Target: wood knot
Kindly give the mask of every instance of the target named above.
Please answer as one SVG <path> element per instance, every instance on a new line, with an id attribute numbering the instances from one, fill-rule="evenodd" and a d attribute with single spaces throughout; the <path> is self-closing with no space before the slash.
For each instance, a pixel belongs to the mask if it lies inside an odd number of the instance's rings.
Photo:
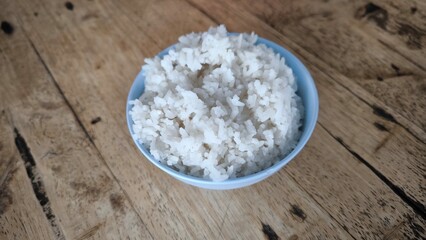
<path id="1" fill-rule="evenodd" d="M 73 3 L 72 3 L 68 1 L 65 3 L 66 10 L 67 9 L 71 11 L 75 8 L 74 7 Z"/>
<path id="2" fill-rule="evenodd" d="M 8 35 L 11 35 L 14 31 L 14 27 L 7 21 L 2 21 L 1 24 L 1 28 L 4 33 Z"/>
<path id="3" fill-rule="evenodd" d="M 302 221 L 304 221 L 307 217 L 303 210 L 298 206 L 293 204 L 294 205 L 291 205 L 290 213 L 291 211 L 291 213 Z"/>
<path id="4" fill-rule="evenodd" d="M 271 226 L 262 222 L 262 232 L 265 234 L 268 239 L 269 240 L 276 240 L 280 239 L 278 235 L 276 233 L 271 227 Z"/>
<path id="5" fill-rule="evenodd" d="M 385 30 L 387 25 L 388 19 L 388 13 L 386 10 L 379 6 L 375 4 L 370 2 L 365 5 L 365 6 L 358 9 L 355 15 L 356 18 L 359 19 L 366 18 L 376 23 L 376 25 Z"/>

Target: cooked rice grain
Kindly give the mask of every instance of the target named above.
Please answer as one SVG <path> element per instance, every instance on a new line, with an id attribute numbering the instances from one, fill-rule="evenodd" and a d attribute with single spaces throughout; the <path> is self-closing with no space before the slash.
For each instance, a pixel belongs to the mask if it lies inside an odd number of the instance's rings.
<path id="1" fill-rule="evenodd" d="M 134 136 L 148 149 L 154 158 L 186 174 L 218 181 L 243 176 L 257 172 L 270 166 L 284 157 L 295 147 L 301 134 L 300 127 L 302 123 L 303 109 L 300 97 L 296 95 L 297 85 L 292 71 L 285 63 L 285 59 L 263 44 L 256 45 L 257 35 L 251 34 L 228 35 L 225 26 L 222 25 L 203 33 L 193 33 L 180 37 L 176 47 L 162 58 L 156 57 L 144 60 L 146 64 L 142 67 L 145 77 L 145 91 L 140 98 L 130 102 L 133 106 L 130 113 L 133 123 Z"/>

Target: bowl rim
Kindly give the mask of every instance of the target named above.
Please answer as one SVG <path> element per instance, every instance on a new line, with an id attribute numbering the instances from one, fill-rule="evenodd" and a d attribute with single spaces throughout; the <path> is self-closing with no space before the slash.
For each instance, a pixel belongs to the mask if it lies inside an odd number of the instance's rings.
<path id="1" fill-rule="evenodd" d="M 192 183 L 196 185 L 210 186 L 225 185 L 234 185 L 240 183 L 244 183 L 252 179 L 263 179 L 276 172 L 291 161 L 295 157 L 299 154 L 310 138 L 315 128 L 318 119 L 319 107 L 319 101 L 317 89 L 314 81 L 310 73 L 301 61 L 288 50 L 276 43 L 259 36 L 255 44 L 264 44 L 285 59 L 286 64 L 289 62 L 293 62 L 292 66 L 293 73 L 295 68 L 299 69 L 299 78 L 303 78 L 306 83 L 307 81 L 307 94 L 312 95 L 312 107 L 313 111 L 312 116 L 312 120 L 305 125 L 301 136 L 294 149 L 283 158 L 267 168 L 255 173 L 241 177 L 233 178 L 222 181 L 214 181 L 210 179 L 206 179 L 185 174 L 178 171 L 162 163 L 154 158 L 151 154 L 135 137 L 132 127 L 133 121 L 131 118 L 129 113 L 132 105 L 129 102 L 136 99 L 131 99 L 131 94 L 137 83 L 139 78 L 144 78 L 143 74 L 143 70 L 140 71 L 133 82 L 129 91 L 126 104 L 126 115 L 128 128 L 131 136 L 134 142 L 138 148 L 149 161 L 162 170 L 170 175 L 183 181 Z M 177 45 L 173 44 L 160 52 L 157 56 L 161 58 Z M 240 34 L 238 33 L 228 33 L 229 36 Z"/>

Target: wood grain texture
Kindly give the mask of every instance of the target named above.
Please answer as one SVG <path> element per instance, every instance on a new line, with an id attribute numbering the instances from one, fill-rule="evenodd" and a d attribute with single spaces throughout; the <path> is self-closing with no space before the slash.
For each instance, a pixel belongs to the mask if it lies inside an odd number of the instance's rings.
<path id="1" fill-rule="evenodd" d="M 11 2 L 0 1 L 4 14 L 0 13 L 14 28 L 13 33 L 0 32 L 0 48 L 3 58 L 0 71 L 5 77 L 1 79 L 0 94 L 1 105 L 11 120 L 1 124 L 9 133 L 0 132 L 0 143 L 6 142 L 15 153 L 13 138 L 19 135 L 28 147 L 58 226 L 63 235 L 58 236 L 37 199 L 23 167 L 21 171 L 26 184 L 27 193 L 12 190 L 15 195 L 30 195 L 27 205 L 32 204 L 41 211 L 30 212 L 31 216 L 16 215 L 14 210 L 25 215 L 29 208 L 13 202 L 0 217 L 0 225 L 9 224 L 4 236 L 30 237 L 21 227 L 2 218 L 13 215 L 16 222 L 37 218 L 29 226 L 41 226 L 38 238 L 92 239 L 121 238 L 142 239 L 269 239 L 413 239 L 425 238 L 424 201 L 425 136 L 417 113 L 413 119 L 400 103 L 393 104 L 381 96 L 388 93 L 395 102 L 395 95 L 400 88 L 416 89 L 421 83 L 421 78 L 406 85 L 382 80 L 388 90 L 378 94 L 377 84 L 368 78 L 375 74 L 375 65 L 394 75 L 396 70 L 384 68 L 389 59 L 402 62 L 400 71 L 413 70 L 416 74 L 405 78 L 421 77 L 423 73 L 422 65 L 412 63 L 423 58 L 419 53 L 410 60 L 406 55 L 413 49 L 401 48 L 390 49 L 377 41 L 381 38 L 384 43 L 405 42 L 403 37 L 387 40 L 387 36 L 363 34 L 365 24 L 370 29 L 378 28 L 373 21 L 348 15 L 342 26 L 357 25 L 356 35 L 373 46 L 377 55 L 364 51 L 355 59 L 343 58 L 326 47 L 317 55 L 318 42 L 312 41 L 310 46 L 304 46 L 298 34 L 310 35 L 290 27 L 291 35 L 274 25 L 281 17 L 263 19 L 256 11 L 272 11 L 272 15 L 287 8 L 281 6 L 283 2 L 233 2 L 200 0 L 182 1 L 165 0 L 161 1 L 91 1 L 75 0 L 67 3 L 47 0 Z M 225 23 L 232 32 L 253 31 L 290 49 L 304 61 L 316 80 L 321 102 L 319 125 L 303 152 L 283 170 L 264 181 L 251 187 L 230 191 L 208 191 L 188 186 L 171 178 L 144 159 L 135 147 L 128 133 L 124 112 L 128 90 L 145 57 L 151 57 L 177 40 L 180 35 L 194 31 L 202 31 L 219 23 Z M 346 30 L 326 30 L 339 40 L 335 50 L 352 43 L 363 50 Z M 285 27 L 322 16 L 300 16 L 301 10 L 285 13 L 289 20 Z M 3 182 L 12 166 L 1 159 L 0 176 Z M 411 102 L 420 98 L 411 96 L 408 89 L 401 100 Z M 316 32 L 334 22 L 316 22 Z M 360 5 L 337 2 L 350 11 Z M 421 22 L 422 17 L 406 18 L 409 24 Z M 315 3 L 315 10 L 336 5 L 328 5 Z M 419 14 L 423 11 L 422 4 L 416 2 Z M 423 114 L 422 106 L 413 107 Z M 363 72 L 353 71 L 358 66 Z M 395 18 L 403 18 L 395 12 Z"/>
<path id="2" fill-rule="evenodd" d="M 239 1 L 238 6 L 246 9 L 297 44 L 301 47 L 345 76 L 355 81 L 376 97 L 405 117 L 424 131 L 426 127 L 425 123 L 426 101 L 425 95 L 426 77 L 424 62 L 425 51 L 422 46 L 426 44 L 426 29 L 424 29 L 425 22 L 418 19 L 408 20 L 414 16 L 422 16 L 424 7 L 419 7 L 415 14 L 403 9 L 398 9 L 390 3 L 359 1 L 343 1 L 339 0 L 327 2 L 317 1 L 290 1 L 285 3 L 277 0 L 268 0 L 266 1 Z M 393 45 L 405 54 L 403 55 L 393 49 L 388 48 Z M 405 8 L 410 4 L 404 4 Z M 306 8 L 307 3 L 310 7 Z"/>
<path id="3" fill-rule="evenodd" d="M 366 29 L 375 32 L 366 25 L 359 25 L 357 21 L 364 17 L 369 21 L 379 25 L 378 29 L 385 30 L 392 27 L 390 22 L 411 19 L 406 15 L 413 15 L 402 9 L 393 9 L 392 15 L 378 5 L 382 3 L 337 1 L 333 4 L 317 2 L 315 7 L 304 11 L 304 2 L 292 3 L 288 6 L 280 4 L 276 1 L 269 1 L 265 4 L 241 2 L 240 6 L 245 6 L 248 10 L 288 37 L 306 50 L 316 55 L 321 54 L 320 59 L 324 58 L 327 63 L 349 78 L 354 79 L 362 86 L 394 109 L 401 109 L 413 123 L 418 124 L 423 130 L 426 97 L 423 92 L 426 85 L 425 72 L 407 59 L 381 45 L 376 38 L 365 34 Z M 348 101 L 347 94 L 340 94 L 345 89 L 341 88 L 335 92 L 323 92 L 321 102 L 326 98 L 325 106 L 333 106 L 325 109 L 323 116 L 328 118 L 321 122 L 332 132 L 336 127 L 340 130 L 333 134 L 338 137 L 345 134 L 344 141 L 347 145 L 349 140 L 351 148 L 370 162 L 376 168 L 388 178 L 394 182 L 421 204 L 426 201 L 426 194 L 423 188 L 425 181 L 423 174 L 426 154 L 424 144 L 412 137 L 405 131 L 398 131 L 395 135 L 392 127 L 388 128 L 390 122 L 396 123 L 393 116 L 381 114 L 381 107 L 377 108 L 374 102 L 368 101 L 369 105 L 373 107 L 373 114 L 381 115 L 382 119 L 375 117 L 371 114 L 364 114 L 369 108 L 357 99 Z M 330 74 L 327 68 L 321 70 L 329 76 L 320 76 L 324 79 L 330 77 L 338 83 L 340 77 L 336 74 Z M 389 30 L 387 39 L 401 40 L 401 35 Z M 409 24 L 422 26 L 420 19 L 415 19 Z M 339 112 L 327 110 L 335 110 L 337 101 L 342 106 Z M 424 49 L 420 47 L 411 50 L 424 53 Z M 350 115 L 345 119 L 336 119 L 343 115 Z M 389 4 L 383 3 L 387 7 L 392 8 Z M 369 129 L 361 132 L 357 129 Z M 330 81 L 323 88 L 330 86 Z M 347 109 L 355 109 L 348 113 Z M 355 11 L 355 17 L 350 16 Z M 312 36 L 312 43 L 308 40 Z M 363 105 L 367 108 L 359 109 Z M 423 39 L 420 35 L 420 44 Z M 330 9 L 331 4 L 335 7 Z M 358 116 L 364 119 L 357 119 Z"/>
<path id="4" fill-rule="evenodd" d="M 2 55 L 1 64 L 6 74 L 2 79 L 1 100 L 3 109 L 9 116 L 11 122 L 8 127 L 15 130 L 15 142 L 27 169 L 29 181 L 33 182 L 33 190 L 26 193 L 31 197 L 35 194 L 45 214 L 44 218 L 49 221 L 57 239 L 78 239 L 96 235 L 100 239 L 111 238 L 150 238 L 149 233 L 119 187 L 102 161 L 99 154 L 78 124 L 62 95 L 54 85 L 51 77 L 35 51 L 17 23 L 16 19 L 12 19 L 16 29 L 11 37 L 2 40 Z M 9 136 L 5 141 L 14 141 Z"/>
<path id="5" fill-rule="evenodd" d="M 308 66 L 317 82 L 320 98 L 320 110 L 319 122 L 337 139 L 347 145 L 356 153 L 377 169 L 394 183 L 399 186 L 420 203 L 425 203 L 426 195 L 422 187 L 426 182 L 422 173 L 424 168 L 425 149 L 424 144 L 402 128 L 391 118 L 383 114 L 385 110 L 376 102 L 368 102 L 354 95 L 351 91 L 341 84 L 341 75 L 335 73 L 327 68 L 319 67 L 312 63 L 310 55 L 289 39 L 283 36 L 275 37 L 275 30 L 262 23 L 257 23 L 255 16 L 241 15 L 234 18 L 234 23 L 229 16 L 226 23 L 231 27 L 238 27 L 242 24 L 248 24 L 247 28 L 252 28 L 279 43 L 287 46 L 306 60 Z M 219 21 L 227 18 L 217 15 Z M 397 145 L 398 151 L 393 151 Z M 217 6 L 210 4 L 210 8 Z M 393 130 L 397 131 L 397 134 L 393 134 Z M 231 31 L 240 31 L 235 28 Z M 237 11 L 235 5 L 233 10 Z"/>
<path id="6" fill-rule="evenodd" d="M 34 194 L 27 194 L 33 192 L 31 185 L 31 180 L 28 176 L 25 170 L 25 166 L 19 155 L 14 143 L 14 135 L 12 126 L 10 124 L 6 111 L 2 110 L 0 114 L 0 131 L 1 135 L 0 142 L 0 165 L 1 169 L 0 176 L 0 239 L 55 239 L 54 233 L 48 220 L 45 215 L 43 210 Z"/>
<path id="7" fill-rule="evenodd" d="M 46 61 L 49 68 L 51 63 L 62 64 L 67 64 L 67 71 L 78 72 L 86 77 L 90 77 L 94 81 L 85 81 L 67 73 L 57 71 L 52 66 L 52 74 L 64 90 L 65 96 L 69 97 L 71 105 L 75 108 L 90 136 L 97 145 L 119 181 L 130 197 L 134 199 L 133 203 L 137 209 L 142 219 L 146 220 L 148 227 L 156 238 L 165 238 L 169 236 L 176 238 L 191 238 L 198 236 L 209 238 L 214 238 L 220 235 L 225 236 L 233 236 L 241 238 L 252 236 L 262 237 L 260 215 L 269 224 L 268 218 L 281 220 L 283 216 L 286 224 L 295 233 L 297 229 L 306 236 L 328 236 L 336 238 L 344 238 L 348 236 L 345 232 L 314 204 L 312 199 L 304 199 L 303 191 L 295 187 L 284 190 L 291 191 L 298 201 L 307 205 L 304 210 L 313 219 L 325 219 L 326 224 L 320 229 L 326 232 L 310 230 L 308 225 L 302 225 L 288 212 L 291 208 L 289 203 L 283 206 L 282 210 L 270 216 L 264 212 L 273 213 L 269 208 L 258 210 L 264 214 L 255 216 L 242 198 L 236 198 L 235 209 L 240 203 L 247 207 L 237 215 L 226 214 L 226 210 L 233 211 L 232 205 L 218 199 L 234 199 L 231 193 L 212 192 L 214 199 L 209 195 L 204 196 L 207 192 L 192 188 L 176 182 L 154 168 L 147 162 L 143 162 L 138 152 L 136 152 L 128 136 L 121 109 L 125 102 L 117 101 L 106 96 L 110 94 L 117 94 L 117 85 L 130 84 L 130 73 L 127 79 L 120 77 L 120 70 L 137 67 L 141 60 L 134 60 L 130 58 L 123 58 L 120 66 L 109 65 L 104 67 L 111 70 L 108 75 L 96 76 L 105 73 L 93 71 L 93 65 L 88 68 L 79 68 L 78 62 L 85 58 L 100 60 L 97 53 L 103 52 L 103 57 L 110 55 L 112 60 L 116 58 L 117 51 L 109 46 L 114 45 L 128 46 L 130 52 L 141 52 L 141 56 L 152 40 L 148 38 L 144 43 L 144 35 L 135 31 L 137 36 L 143 43 L 135 44 L 136 39 L 125 39 L 118 37 L 110 40 L 110 44 L 93 44 L 89 41 L 85 45 L 79 40 L 86 39 L 100 40 L 98 35 L 108 27 L 100 22 L 97 28 L 88 30 L 82 27 L 75 36 L 83 36 L 76 39 L 76 43 L 67 44 L 71 48 L 68 57 L 61 56 L 57 57 L 52 51 Z M 234 228 L 226 228 L 220 230 L 225 220 L 241 225 L 243 231 L 235 233 Z M 100 93 L 92 91 L 96 84 L 103 85 L 101 81 L 112 83 Z M 94 48 L 93 53 L 87 51 L 85 56 L 75 54 L 90 46 Z M 114 20 L 119 25 L 128 23 L 128 18 L 119 18 Z M 98 115 L 103 119 L 94 125 L 90 121 Z M 109 31 L 113 36 L 117 30 L 117 36 L 121 36 L 119 28 Z M 128 87 L 122 87 L 121 95 L 126 96 Z M 59 44 L 56 39 L 46 44 L 50 46 Z M 190 28 L 174 33 L 175 38 Z M 41 47 L 41 55 L 50 49 Z M 153 53 L 161 49 L 152 45 Z M 246 225 L 240 219 L 251 219 Z M 202 15 L 193 8 L 192 13 L 198 13 L 201 20 Z M 110 125 L 119 126 L 112 132 Z M 79 81 L 79 86 L 70 80 L 71 76 L 74 81 Z M 245 195 L 249 194 L 253 190 L 247 189 Z M 185 211 L 192 211 L 191 215 L 184 214 Z M 267 195 L 263 193 L 261 198 L 267 199 Z M 84 97 L 84 102 L 75 103 Z M 112 10 L 116 11 L 115 5 L 111 5 Z M 82 86 L 88 90 L 81 92 Z M 34 38 L 34 42 L 38 45 L 38 40 Z M 205 20 L 205 27 L 210 24 Z M 84 109 L 80 114 L 79 108 Z M 72 93 L 79 92 L 78 96 Z M 94 98 L 89 96 L 95 94 Z"/>

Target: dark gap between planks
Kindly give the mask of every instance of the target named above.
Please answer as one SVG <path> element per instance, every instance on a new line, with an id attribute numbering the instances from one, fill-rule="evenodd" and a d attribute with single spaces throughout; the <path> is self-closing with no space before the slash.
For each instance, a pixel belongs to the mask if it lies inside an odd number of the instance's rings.
<path id="1" fill-rule="evenodd" d="M 398 196 L 420 216 L 424 219 L 426 219 L 426 211 L 425 206 L 421 202 L 417 201 L 406 194 L 403 189 L 392 182 L 378 170 L 373 166 L 366 160 L 353 150 L 339 137 L 335 136 L 320 123 L 318 122 L 319 125 L 332 137 L 338 142 L 350 153 L 358 160 L 366 166 L 381 180 Z"/>
<path id="2" fill-rule="evenodd" d="M 40 177 L 37 170 L 36 163 L 30 150 L 25 140 L 20 133 L 17 128 L 14 128 L 15 138 L 15 144 L 20 155 L 24 163 L 27 175 L 30 180 L 32 187 L 34 193 L 54 233 L 58 239 L 65 239 L 63 232 L 57 222 L 55 214 L 51 208 L 49 199 L 45 190 L 45 186 Z"/>

